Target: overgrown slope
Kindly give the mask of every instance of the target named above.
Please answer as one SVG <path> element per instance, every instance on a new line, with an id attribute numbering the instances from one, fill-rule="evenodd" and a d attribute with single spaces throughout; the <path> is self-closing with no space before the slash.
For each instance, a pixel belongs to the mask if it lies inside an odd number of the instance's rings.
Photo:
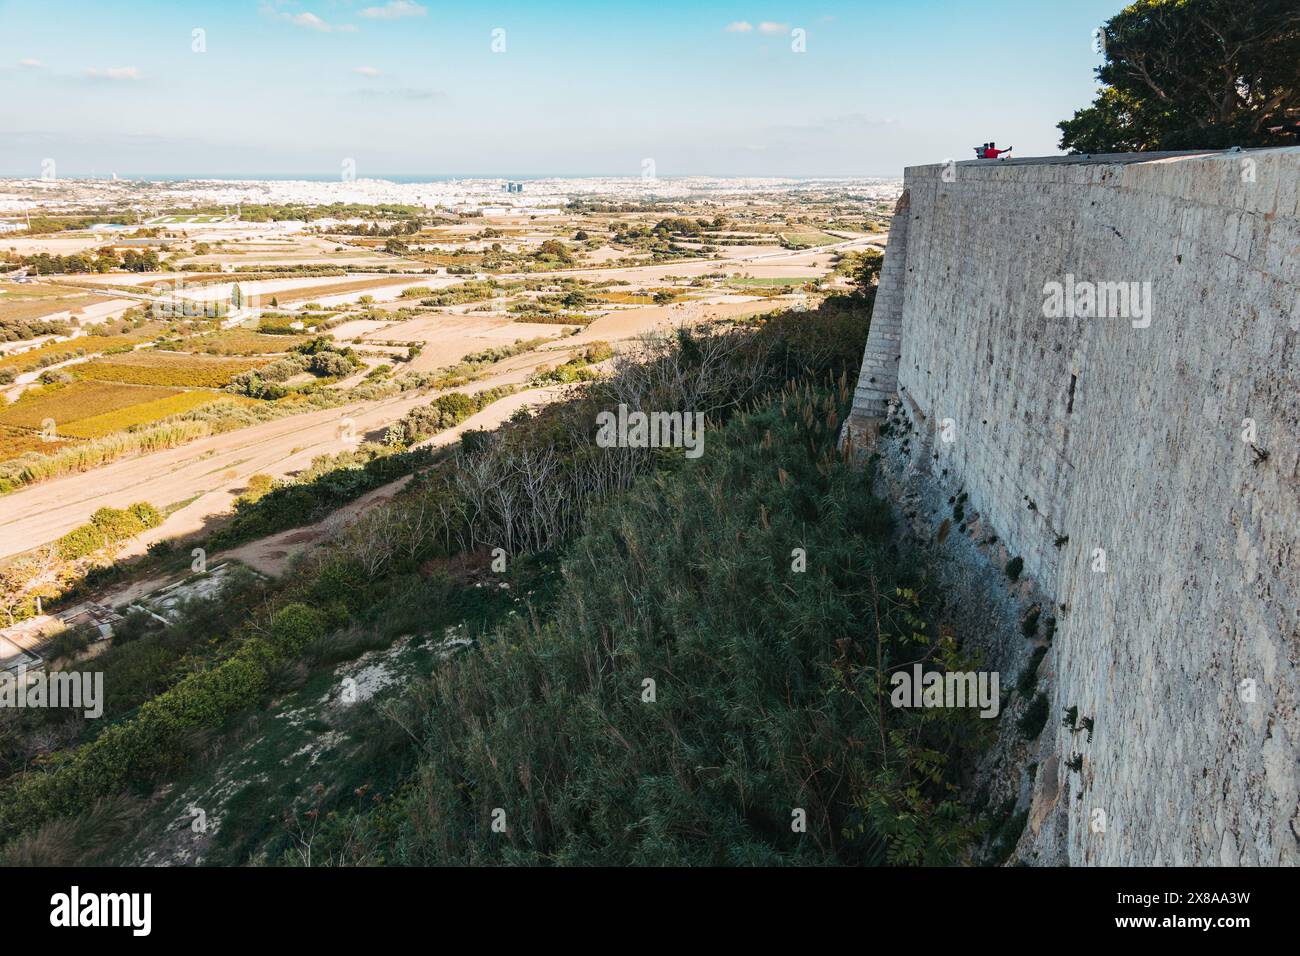
<path id="1" fill-rule="evenodd" d="M 371 861 L 429 864 L 468 863 L 667 864 L 961 862 L 974 829 L 955 799 L 955 762 L 962 748 L 975 742 L 978 720 L 960 709 L 900 710 L 888 706 L 888 668 L 928 655 L 934 665 L 958 665 L 957 649 L 930 638 L 919 607 L 924 578 L 918 560 L 893 549 L 888 506 L 870 494 L 866 477 L 836 456 L 835 441 L 847 393 L 800 384 L 760 403 L 711 436 L 704 457 L 646 477 L 596 510 L 566 553 L 555 607 L 543 622 L 522 618 L 445 663 L 408 701 L 404 724 L 419 727 L 420 768 L 396 802 L 338 824 L 335 849 L 347 846 Z"/>
<path id="2" fill-rule="evenodd" d="M 145 631 L 138 646 L 168 652 L 154 680 L 117 699 L 104 726 L 66 728 L 62 748 L 17 765 L 0 790 L 0 836 L 12 861 L 102 860 L 125 817 L 140 820 L 136 845 L 171 838 L 157 809 L 223 762 L 250 776 L 201 791 L 226 794 L 211 814 L 224 830 L 200 838 L 210 862 L 360 863 L 939 863 L 964 861 L 976 826 L 954 799 L 963 754 L 980 745 L 980 722 L 964 710 L 901 710 L 888 706 L 887 672 L 898 665 L 964 666 L 952 642 L 933 637 L 922 557 L 894 545 L 886 506 L 834 449 L 865 334 L 867 303 L 848 301 L 813 312 L 780 314 L 741 328 L 695 332 L 648 344 L 636 361 L 621 359 L 612 378 L 579 387 L 572 398 L 489 433 L 472 433 L 390 502 L 376 506 L 249 604 L 202 616 L 203 640 L 177 641 Z M 705 414 L 704 456 L 689 461 L 680 449 L 604 448 L 595 441 L 597 413 L 617 406 Z M 344 672 L 335 666 L 400 640 L 432 651 L 432 674 L 342 707 L 308 700 Z M 299 737 L 277 731 L 277 715 L 316 706 L 302 727 L 330 742 L 304 762 Z M 450 626 L 473 640 L 442 645 Z"/>

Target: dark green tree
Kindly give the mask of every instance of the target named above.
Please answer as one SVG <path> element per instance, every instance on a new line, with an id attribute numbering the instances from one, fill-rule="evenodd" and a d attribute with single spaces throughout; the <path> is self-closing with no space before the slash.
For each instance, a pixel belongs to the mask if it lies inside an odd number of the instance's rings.
<path id="1" fill-rule="evenodd" d="M 1300 121 L 1300 7 L 1295 0 L 1138 0 L 1110 19 L 1102 29 L 1106 62 L 1096 72 L 1103 86 L 1093 104 L 1060 123 L 1062 149 L 1086 153 L 1215 148 L 1295 144 Z"/>

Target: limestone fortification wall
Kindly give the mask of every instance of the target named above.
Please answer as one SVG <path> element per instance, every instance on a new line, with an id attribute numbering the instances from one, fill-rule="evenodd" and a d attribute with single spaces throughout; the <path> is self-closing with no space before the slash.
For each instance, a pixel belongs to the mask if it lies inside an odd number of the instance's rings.
<path id="1" fill-rule="evenodd" d="M 1300 148 L 1238 152 L 977 162 L 910 168 L 891 234 L 851 425 L 866 433 L 885 412 L 907 415 L 925 438 L 933 472 L 969 494 L 969 504 L 1062 608 L 1056 633 L 1056 710 L 1046 729 L 1061 753 L 1083 752 L 1082 799 L 1069 801 L 1068 856 L 1076 864 L 1294 864 L 1300 847 L 1300 545 Z M 1150 318 L 1048 316 L 1046 285 L 1088 282 L 1150 283 Z M 1096 717 L 1092 743 L 1059 727 L 1060 707 Z M 1097 807 L 1107 816 L 1104 833 L 1088 825 Z"/>

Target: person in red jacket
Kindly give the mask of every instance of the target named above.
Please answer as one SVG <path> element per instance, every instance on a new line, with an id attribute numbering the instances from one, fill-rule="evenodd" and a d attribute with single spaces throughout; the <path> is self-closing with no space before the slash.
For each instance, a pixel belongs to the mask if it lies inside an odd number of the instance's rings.
<path id="1" fill-rule="evenodd" d="M 995 143 L 988 143 L 984 150 L 982 158 L 994 159 L 1005 153 L 1008 153 L 1014 148 L 1010 147 L 1003 149 L 997 149 Z"/>

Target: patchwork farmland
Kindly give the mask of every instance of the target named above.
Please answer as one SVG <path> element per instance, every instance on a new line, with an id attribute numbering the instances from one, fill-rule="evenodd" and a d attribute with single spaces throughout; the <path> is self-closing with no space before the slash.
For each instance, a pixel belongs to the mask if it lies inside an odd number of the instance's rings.
<path id="1" fill-rule="evenodd" d="M 225 517 L 249 480 L 290 481 L 322 455 L 351 455 L 360 463 L 385 455 L 384 436 L 403 415 L 450 390 L 493 395 L 524 390 L 477 413 L 489 422 L 548 392 L 540 384 L 564 378 L 555 369 L 601 375 L 605 362 L 586 368 L 592 348 L 634 349 L 641 335 L 701 322 L 731 322 L 847 287 L 846 258 L 884 240 L 878 225 L 889 207 L 887 194 L 846 205 L 837 189 L 787 208 L 779 192 L 769 205 L 746 195 L 697 202 L 684 197 L 670 208 L 611 208 L 581 199 L 564 212 L 457 213 L 410 204 L 257 206 L 196 203 L 191 211 L 171 202 L 138 225 L 103 233 L 68 231 L 16 248 L 20 263 L 43 274 L 0 284 L 0 317 L 69 314 L 74 321 L 26 327 L 0 363 L 0 507 L 11 554 L 69 530 L 100 506 L 126 507 L 143 496 L 162 508 L 166 520 L 147 537 L 161 539 Z M 150 458 L 175 457 L 181 481 L 158 475 Z M 351 443 L 337 436 L 343 419 L 362 425 Z M 34 509 L 42 515 L 34 524 L 18 516 Z M 115 309 L 103 322 L 90 310 Z"/>

